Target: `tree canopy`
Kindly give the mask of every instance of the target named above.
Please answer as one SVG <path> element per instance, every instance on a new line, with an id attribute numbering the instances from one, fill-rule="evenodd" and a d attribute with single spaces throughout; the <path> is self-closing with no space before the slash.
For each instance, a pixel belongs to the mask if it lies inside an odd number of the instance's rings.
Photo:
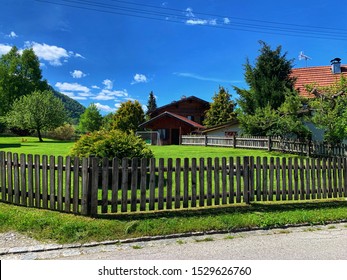
<path id="1" fill-rule="evenodd" d="M 41 134 L 42 131 L 47 130 L 51 130 L 63 125 L 66 120 L 66 113 L 62 101 L 55 97 L 51 91 L 35 91 L 31 94 L 23 96 L 14 101 L 10 111 L 7 113 L 6 118 L 7 123 L 11 126 L 18 127 L 22 129 L 36 130 L 40 143 L 43 141 Z"/>
<path id="2" fill-rule="evenodd" d="M 236 87 L 233 87 L 240 97 L 237 101 L 238 104 L 246 114 L 254 114 L 257 108 L 264 108 L 269 105 L 272 109 L 278 109 L 285 100 L 286 91 L 293 91 L 294 87 L 295 79 L 290 76 L 292 68 L 293 60 L 288 60 L 286 57 L 286 53 L 282 54 L 282 49 L 280 45 L 274 50 L 264 42 L 260 41 L 261 48 L 259 52 L 261 53 L 257 58 L 254 66 L 251 65 L 248 58 L 244 66 L 245 72 L 244 76 L 246 82 L 249 86 L 249 90 Z"/>
<path id="3" fill-rule="evenodd" d="M 21 52 L 15 47 L 13 47 L 8 53 L 1 56 L 0 61 L 0 116 L 4 116 L 10 109 L 14 101 L 22 96 L 30 94 L 36 90 L 40 91 L 49 90 L 48 85 L 46 81 L 42 79 L 42 75 L 39 60 L 32 49 L 26 49 Z"/>
<path id="4" fill-rule="evenodd" d="M 91 132 L 99 130 L 102 125 L 103 118 L 99 110 L 96 105 L 93 103 L 86 108 L 85 112 L 81 115 L 79 125 L 79 130 L 82 132 Z"/>
<path id="5" fill-rule="evenodd" d="M 113 128 L 116 129 L 127 132 L 134 132 L 138 129 L 139 125 L 145 121 L 145 117 L 144 112 L 140 103 L 136 100 L 133 102 L 129 100 L 129 101 L 121 103 L 120 107 L 118 109 L 115 113 L 113 119 Z"/>
<path id="6" fill-rule="evenodd" d="M 222 124 L 229 121 L 233 120 L 236 116 L 234 112 L 235 104 L 231 99 L 231 96 L 227 90 L 220 86 L 219 88 L 219 92 L 214 94 L 213 98 L 213 102 L 210 105 L 210 106 L 209 110 L 207 110 L 205 118 L 204 123 L 205 126 L 210 127 L 216 125 Z"/>

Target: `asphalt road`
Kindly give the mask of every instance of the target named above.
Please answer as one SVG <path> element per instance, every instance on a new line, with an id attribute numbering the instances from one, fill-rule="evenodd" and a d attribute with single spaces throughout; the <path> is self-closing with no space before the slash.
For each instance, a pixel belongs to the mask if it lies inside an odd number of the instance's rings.
<path id="1" fill-rule="evenodd" d="M 282 229 L 266 230 L 260 230 L 237 233 L 208 235 L 191 237 L 187 238 L 169 239 L 116 245 L 98 246 L 91 248 L 81 248 L 73 250 L 62 251 L 54 256 L 50 255 L 50 259 L 99 260 L 210 260 L 226 260 L 230 259 L 239 260 L 347 260 L 347 223 L 342 223 L 323 226 L 298 227 Z"/>

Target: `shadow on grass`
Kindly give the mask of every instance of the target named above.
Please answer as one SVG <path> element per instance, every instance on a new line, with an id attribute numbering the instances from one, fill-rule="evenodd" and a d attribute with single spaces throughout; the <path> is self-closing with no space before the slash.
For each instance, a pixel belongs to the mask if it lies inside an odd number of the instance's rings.
<path id="1" fill-rule="evenodd" d="M 0 149 L 13 148 L 20 148 L 21 146 L 21 144 L 19 143 L 12 143 L 6 144 L 2 143 L 1 145 L 0 143 Z"/>
<path id="2" fill-rule="evenodd" d="M 182 210 L 172 210 L 156 212 L 127 213 L 109 214 L 105 215 L 101 214 L 97 216 L 98 218 L 119 220 L 130 220 L 164 218 L 180 218 L 212 216 L 239 213 L 249 213 L 256 212 L 260 213 L 283 212 L 298 210 L 330 209 L 336 208 L 345 207 L 347 212 L 347 201 L 335 200 L 331 201 L 324 201 L 304 202 L 262 203 L 255 202 L 249 205 L 242 205 L 222 206 L 210 208 Z"/>

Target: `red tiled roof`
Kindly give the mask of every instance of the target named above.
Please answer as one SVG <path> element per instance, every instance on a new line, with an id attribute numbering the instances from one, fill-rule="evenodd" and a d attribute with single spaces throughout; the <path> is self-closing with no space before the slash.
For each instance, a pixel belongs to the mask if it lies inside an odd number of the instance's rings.
<path id="1" fill-rule="evenodd" d="M 342 75 L 347 77 L 347 65 L 341 65 L 341 74 L 333 74 L 331 70 L 331 66 L 320 66 L 314 67 L 300 68 L 292 69 L 292 76 L 297 78 L 295 86 L 295 89 L 297 89 L 302 97 L 313 98 L 314 96 L 305 90 L 305 85 L 315 84 L 318 86 L 328 86 L 338 81 Z"/>

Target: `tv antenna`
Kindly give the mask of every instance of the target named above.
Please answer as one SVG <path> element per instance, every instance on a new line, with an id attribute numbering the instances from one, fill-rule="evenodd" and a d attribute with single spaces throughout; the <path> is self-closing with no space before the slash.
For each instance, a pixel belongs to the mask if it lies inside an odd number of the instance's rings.
<path id="1" fill-rule="evenodd" d="M 307 66 L 307 60 L 311 60 L 312 58 L 306 55 L 305 55 L 303 51 L 301 51 L 299 55 L 299 60 L 305 60 L 306 64 L 306 68 Z"/>

